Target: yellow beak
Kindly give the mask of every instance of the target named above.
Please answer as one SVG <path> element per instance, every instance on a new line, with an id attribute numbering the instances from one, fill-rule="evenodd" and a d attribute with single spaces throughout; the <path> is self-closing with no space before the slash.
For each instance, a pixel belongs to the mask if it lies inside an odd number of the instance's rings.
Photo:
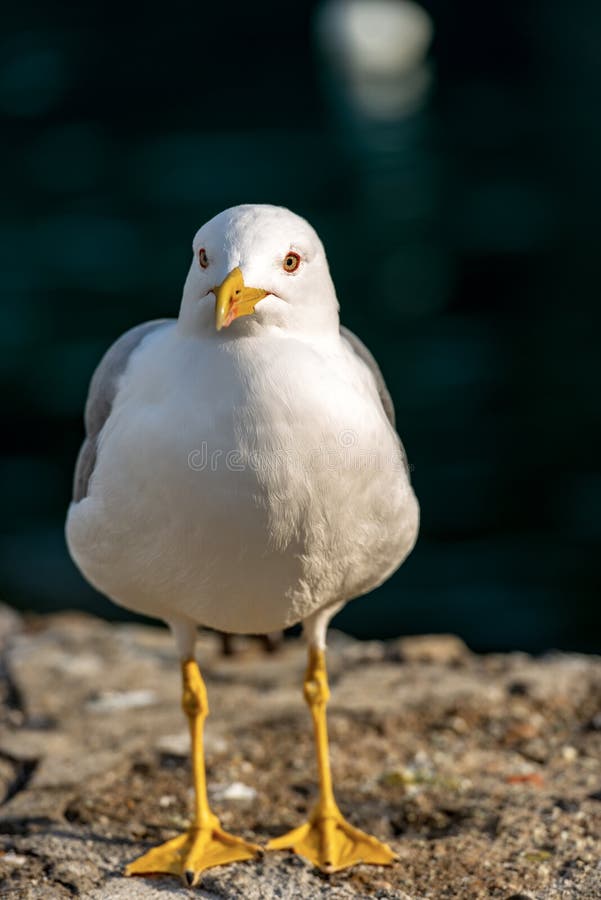
<path id="1" fill-rule="evenodd" d="M 220 285 L 212 289 L 216 298 L 215 310 L 217 331 L 224 327 L 228 327 L 236 317 L 253 314 L 256 304 L 269 293 L 264 290 L 245 286 L 241 269 L 237 267 L 231 271 Z"/>

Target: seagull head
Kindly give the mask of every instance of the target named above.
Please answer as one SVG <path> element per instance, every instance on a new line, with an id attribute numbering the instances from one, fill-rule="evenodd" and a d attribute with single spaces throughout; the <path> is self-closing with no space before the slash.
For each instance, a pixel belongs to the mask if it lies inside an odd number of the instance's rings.
<path id="1" fill-rule="evenodd" d="M 315 231 L 306 220 L 284 208 L 267 205 L 242 205 L 222 211 L 198 230 L 193 240 L 193 258 L 185 285 L 180 318 L 188 327 L 216 332 L 231 328 L 232 335 L 267 326 L 281 327 L 303 331 L 338 329 L 338 305 L 323 246 Z"/>

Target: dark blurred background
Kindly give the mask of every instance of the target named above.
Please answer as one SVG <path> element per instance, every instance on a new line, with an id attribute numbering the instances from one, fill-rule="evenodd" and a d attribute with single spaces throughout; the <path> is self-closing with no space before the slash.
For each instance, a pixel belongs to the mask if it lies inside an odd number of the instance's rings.
<path id="1" fill-rule="evenodd" d="M 422 533 L 412 557 L 381 590 L 345 608 L 336 624 L 363 637 L 451 629 L 478 649 L 600 649 L 599 351 L 601 152 L 601 5 L 581 2 L 425 2 L 422 7 L 364 2 L 163 5 L 138 11 L 112 3 L 38 5 L 25 0 L 5 10 L 0 56 L 0 110 L 3 116 L 1 241 L 2 300 L 0 366 L 3 394 L 1 485 L 0 589 L 3 601 L 37 611 L 81 606 L 111 617 L 127 615 L 88 588 L 70 561 L 62 537 L 73 466 L 82 436 L 82 411 L 90 375 L 103 352 L 123 330 L 145 319 L 176 315 L 195 229 L 221 209 L 244 201 L 287 205 L 313 222 L 326 246 L 346 323 L 368 343 L 381 364 L 392 394 L 422 508 Z"/>

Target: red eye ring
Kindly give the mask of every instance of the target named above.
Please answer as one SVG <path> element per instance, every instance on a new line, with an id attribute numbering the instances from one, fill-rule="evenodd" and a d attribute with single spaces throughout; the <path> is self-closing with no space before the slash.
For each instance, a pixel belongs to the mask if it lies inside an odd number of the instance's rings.
<path id="1" fill-rule="evenodd" d="M 198 254 L 199 263 L 202 268 L 205 269 L 208 267 L 209 263 L 208 257 L 206 251 L 204 247 L 199 249 Z"/>
<path id="2" fill-rule="evenodd" d="M 295 272 L 298 268 L 301 262 L 301 258 L 299 254 L 293 251 L 289 251 L 284 258 L 282 264 L 283 268 L 287 273 L 291 273 Z"/>

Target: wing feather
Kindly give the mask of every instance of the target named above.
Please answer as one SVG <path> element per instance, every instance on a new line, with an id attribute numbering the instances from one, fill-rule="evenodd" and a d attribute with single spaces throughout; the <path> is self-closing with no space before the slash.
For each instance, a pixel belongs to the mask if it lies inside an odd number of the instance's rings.
<path id="1" fill-rule="evenodd" d="M 79 453 L 75 469 L 73 489 L 73 499 L 76 503 L 87 495 L 88 485 L 95 466 L 98 436 L 110 414 L 119 385 L 120 378 L 126 369 L 132 354 L 149 334 L 176 320 L 170 319 L 160 319 L 141 324 L 125 332 L 107 351 L 92 376 L 85 409 L 85 424 L 86 436 Z"/>
<path id="2" fill-rule="evenodd" d="M 373 376 L 381 403 L 385 413 L 392 427 L 396 429 L 396 420 L 393 402 L 380 369 L 373 355 L 361 340 L 349 329 L 341 325 L 340 330 L 341 335 L 354 353 L 367 367 Z M 403 444 L 399 439 L 404 465 L 409 476 L 409 467 L 405 450 Z"/>
<path id="3" fill-rule="evenodd" d="M 341 325 L 340 330 L 341 335 L 354 352 L 366 365 L 373 375 L 381 402 L 387 417 L 392 426 L 395 427 L 395 412 L 393 402 L 380 369 L 375 359 L 369 350 L 361 340 L 349 329 Z"/>

